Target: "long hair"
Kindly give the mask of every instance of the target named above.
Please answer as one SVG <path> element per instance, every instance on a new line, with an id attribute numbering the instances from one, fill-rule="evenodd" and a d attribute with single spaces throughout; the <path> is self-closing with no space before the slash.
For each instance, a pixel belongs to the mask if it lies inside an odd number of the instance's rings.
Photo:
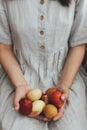
<path id="1" fill-rule="evenodd" d="M 71 0 L 57 0 L 64 6 L 69 6 L 69 3 L 70 5 Z"/>

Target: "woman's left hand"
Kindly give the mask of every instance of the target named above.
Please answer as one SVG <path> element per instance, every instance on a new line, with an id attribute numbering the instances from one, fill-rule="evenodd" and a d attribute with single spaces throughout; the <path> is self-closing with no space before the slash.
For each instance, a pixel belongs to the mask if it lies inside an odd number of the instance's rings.
<path id="1" fill-rule="evenodd" d="M 53 121 L 57 121 L 58 120 L 63 116 L 66 103 L 66 100 L 60 109 L 59 107 L 58 113 L 53 119 Z"/>
<path id="2" fill-rule="evenodd" d="M 61 100 L 64 101 L 64 104 L 59 108 L 58 113 L 53 119 L 53 121 L 57 121 L 58 120 L 63 116 L 65 108 L 68 102 L 69 93 L 69 89 L 68 89 L 65 87 L 61 85 L 59 85 L 57 86 L 58 90 L 62 92 Z"/>

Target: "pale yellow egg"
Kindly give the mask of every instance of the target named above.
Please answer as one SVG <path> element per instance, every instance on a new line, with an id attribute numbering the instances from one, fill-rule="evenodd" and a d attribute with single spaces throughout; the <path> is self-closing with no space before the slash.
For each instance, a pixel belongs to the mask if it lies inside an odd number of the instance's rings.
<path id="1" fill-rule="evenodd" d="M 40 99 L 42 95 L 42 93 L 40 89 L 36 88 L 31 90 L 27 93 L 27 99 L 28 97 L 31 101 L 35 101 Z"/>
<path id="2" fill-rule="evenodd" d="M 32 104 L 32 112 L 40 112 L 40 114 L 43 110 L 45 106 L 46 105 L 44 101 L 40 100 L 36 100 L 38 101 L 34 101 Z"/>

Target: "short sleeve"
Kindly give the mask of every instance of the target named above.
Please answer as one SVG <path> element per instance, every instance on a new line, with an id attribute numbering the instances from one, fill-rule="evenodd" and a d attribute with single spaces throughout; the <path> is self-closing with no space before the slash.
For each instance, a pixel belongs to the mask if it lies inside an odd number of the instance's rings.
<path id="1" fill-rule="evenodd" d="M 76 0 L 75 13 L 75 15 L 73 25 L 72 27 L 70 36 L 69 41 L 69 46 L 72 47 L 82 44 L 87 43 L 87 0 Z"/>
<path id="2" fill-rule="evenodd" d="M 9 26 L 6 15 L 6 12 L 3 6 L 2 0 L 0 0 L 0 43 L 6 44 L 9 45 L 12 43 L 10 30 Z"/>

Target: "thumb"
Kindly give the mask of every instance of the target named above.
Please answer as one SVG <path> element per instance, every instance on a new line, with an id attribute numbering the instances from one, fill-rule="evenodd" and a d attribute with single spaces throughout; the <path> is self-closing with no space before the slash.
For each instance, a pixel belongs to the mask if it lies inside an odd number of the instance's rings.
<path id="1" fill-rule="evenodd" d="M 19 110 L 20 105 L 19 104 L 20 99 L 22 99 L 17 95 L 15 93 L 14 102 L 14 107 L 16 111 Z"/>
<path id="2" fill-rule="evenodd" d="M 67 93 L 63 93 L 65 94 L 62 94 L 61 99 L 63 101 L 67 99 L 68 97 Z"/>

